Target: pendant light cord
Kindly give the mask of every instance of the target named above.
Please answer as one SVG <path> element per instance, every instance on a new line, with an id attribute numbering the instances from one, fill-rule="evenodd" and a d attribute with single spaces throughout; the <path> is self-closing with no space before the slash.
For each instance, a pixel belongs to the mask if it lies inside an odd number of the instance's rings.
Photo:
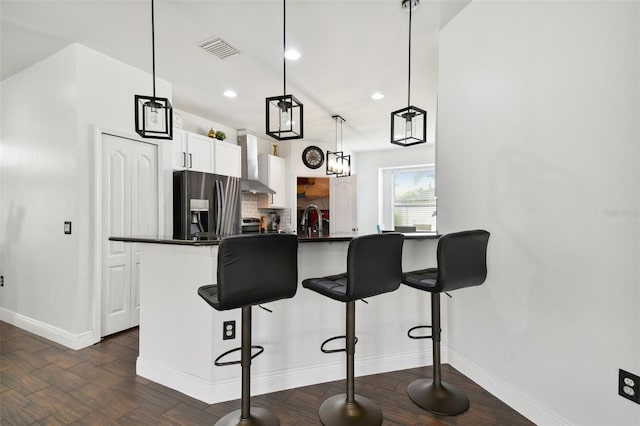
<path id="1" fill-rule="evenodd" d="M 155 99 L 156 95 L 156 91 L 155 72 L 155 45 L 154 22 L 154 0 L 151 0 L 151 14 L 152 36 L 152 63 L 153 85 L 153 96 Z"/>
<path id="2" fill-rule="evenodd" d="M 343 126 L 344 118 L 343 118 L 339 115 L 332 116 L 332 117 L 335 121 L 335 127 L 336 153 L 338 152 L 342 152 L 342 144 Z M 338 131 L 338 120 L 340 123 L 340 130 L 338 134 Z M 338 145 L 338 141 L 340 142 Z M 338 136 L 339 133 L 339 138 Z"/>
<path id="3" fill-rule="evenodd" d="M 338 118 L 337 116 L 333 119 L 335 119 L 335 134 L 336 146 L 336 153 L 339 149 L 338 148 Z"/>
<path id="4" fill-rule="evenodd" d="M 407 104 L 409 108 L 411 104 L 410 101 L 411 76 L 411 39 L 412 17 L 412 6 L 413 0 L 409 0 L 408 5 L 409 3 L 409 36 L 408 59 L 408 100 Z"/>
<path id="5" fill-rule="evenodd" d="M 342 154 L 344 160 L 344 154 L 342 148 L 343 130 L 343 121 L 344 120 L 340 119 L 340 151 Z"/>
<path id="6" fill-rule="evenodd" d="M 286 59 L 285 55 L 286 45 L 286 0 L 283 0 L 283 95 L 287 96 L 286 95 Z"/>

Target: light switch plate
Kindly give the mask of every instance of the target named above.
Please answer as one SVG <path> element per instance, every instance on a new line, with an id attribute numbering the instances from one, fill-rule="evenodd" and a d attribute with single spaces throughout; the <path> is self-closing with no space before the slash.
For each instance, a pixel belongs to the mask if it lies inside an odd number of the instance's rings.
<path id="1" fill-rule="evenodd" d="M 71 228 L 72 230 L 72 225 L 71 221 L 65 221 L 64 224 L 64 234 L 70 234 L 72 233 Z"/>

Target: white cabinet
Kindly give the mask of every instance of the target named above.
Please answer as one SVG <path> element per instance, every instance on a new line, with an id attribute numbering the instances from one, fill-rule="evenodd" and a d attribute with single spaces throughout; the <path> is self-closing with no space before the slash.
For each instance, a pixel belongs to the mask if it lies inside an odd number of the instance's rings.
<path id="1" fill-rule="evenodd" d="M 214 149 L 214 140 L 207 137 L 184 131 L 174 131 L 174 137 L 173 142 L 174 146 L 173 153 L 173 161 L 174 169 L 183 170 L 190 170 L 203 172 L 214 173 L 214 165 L 213 161 Z"/>
<path id="2" fill-rule="evenodd" d="M 175 129 L 173 139 L 173 170 L 190 170 L 239 177 L 241 176 L 241 146 L 235 145 L 186 131 Z"/>
<path id="3" fill-rule="evenodd" d="M 183 130 L 173 129 L 173 140 L 169 143 L 171 143 L 173 148 L 172 153 L 173 160 L 172 162 L 174 170 L 181 170 L 187 168 L 187 157 L 186 132 L 182 131 Z"/>
<path id="4" fill-rule="evenodd" d="M 277 193 L 271 194 L 267 197 L 260 197 L 258 208 L 285 208 L 286 202 L 286 159 L 271 155 L 263 154 L 259 156 L 259 180 Z"/>
<path id="5" fill-rule="evenodd" d="M 357 186 L 356 175 L 347 177 L 335 178 L 330 178 L 330 207 L 331 233 L 346 233 L 358 231 L 357 218 L 357 196 L 356 192 Z"/>
<path id="6" fill-rule="evenodd" d="M 241 146 L 218 140 L 215 140 L 214 145 L 214 169 L 216 174 L 241 178 Z"/>
<path id="7" fill-rule="evenodd" d="M 212 173 L 215 173 L 213 160 L 214 148 L 214 141 L 210 138 L 191 133 L 187 133 L 186 165 L 189 170 Z"/>

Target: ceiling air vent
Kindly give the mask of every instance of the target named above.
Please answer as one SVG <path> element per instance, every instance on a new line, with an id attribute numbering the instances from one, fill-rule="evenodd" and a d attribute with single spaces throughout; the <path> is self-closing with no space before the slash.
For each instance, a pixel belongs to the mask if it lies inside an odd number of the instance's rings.
<path id="1" fill-rule="evenodd" d="M 240 53 L 240 52 L 220 37 L 215 37 L 199 43 L 199 46 L 209 53 L 214 55 L 221 59 L 225 59 L 229 57 Z"/>

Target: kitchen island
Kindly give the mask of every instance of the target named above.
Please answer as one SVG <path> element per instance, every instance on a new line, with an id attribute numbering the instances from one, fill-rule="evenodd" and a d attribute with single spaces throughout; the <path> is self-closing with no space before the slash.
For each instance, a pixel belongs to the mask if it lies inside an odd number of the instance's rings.
<path id="1" fill-rule="evenodd" d="M 137 374 L 208 403 L 237 399 L 240 394 L 240 368 L 236 366 L 216 367 L 212 361 L 221 353 L 239 346 L 240 322 L 240 309 L 221 312 L 214 310 L 197 295 L 198 287 L 216 282 L 218 240 L 176 240 L 170 237 L 112 237 L 110 240 L 141 243 L 140 286 L 140 336 Z M 252 362 L 252 395 L 271 392 L 345 378 L 345 353 L 324 354 L 319 349 L 322 341 L 332 336 L 345 334 L 345 304 L 321 296 L 300 286 L 295 297 L 264 304 L 272 313 L 257 307 L 253 308 L 253 343 L 265 346 L 265 352 Z M 356 348 L 356 376 L 379 373 L 431 364 L 430 344 L 424 341 L 408 339 L 405 332 L 412 326 L 428 323 L 430 316 L 430 298 L 422 292 L 403 285 L 396 291 L 367 299 L 368 304 L 358 303 L 356 309 L 356 326 L 358 341 Z M 298 261 L 298 282 L 307 278 L 345 272 L 348 245 L 354 234 L 299 238 Z M 406 235 L 403 251 L 403 270 L 434 266 L 437 235 L 431 234 Z M 223 340 L 223 325 L 225 321 L 236 321 L 236 339 Z M 442 343 L 446 348 L 446 334 Z M 442 307 L 446 313 L 446 300 Z M 442 355 L 446 362 L 446 349 Z"/>

